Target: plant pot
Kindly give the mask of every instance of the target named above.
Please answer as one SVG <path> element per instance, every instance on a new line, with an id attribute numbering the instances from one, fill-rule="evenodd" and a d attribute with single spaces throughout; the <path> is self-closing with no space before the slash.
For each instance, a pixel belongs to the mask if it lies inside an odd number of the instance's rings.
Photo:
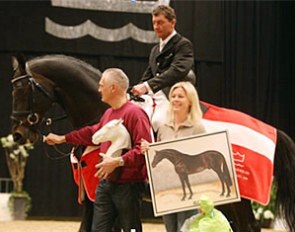
<path id="1" fill-rule="evenodd" d="M 263 227 L 261 228 L 273 228 L 274 226 L 274 220 L 272 219 L 264 219 L 261 226 Z"/>
<path id="2" fill-rule="evenodd" d="M 14 220 L 25 220 L 27 216 L 27 212 L 28 199 L 25 197 L 14 197 L 13 202 L 13 210 L 12 215 Z"/>
<path id="3" fill-rule="evenodd" d="M 14 221 L 15 220 L 24 220 L 27 218 L 27 214 L 30 208 L 31 204 L 31 200 L 28 194 L 26 193 L 21 194 L 19 193 L 12 193 L 9 200 L 9 207 L 11 211 L 11 215 Z"/>

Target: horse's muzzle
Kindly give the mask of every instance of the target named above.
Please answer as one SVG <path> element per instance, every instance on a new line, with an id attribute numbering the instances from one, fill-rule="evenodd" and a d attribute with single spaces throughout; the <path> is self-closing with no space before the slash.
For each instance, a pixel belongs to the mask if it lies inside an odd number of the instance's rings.
<path id="1" fill-rule="evenodd" d="M 19 144 L 26 144 L 28 142 L 32 143 L 32 144 L 36 142 L 42 137 L 38 132 L 29 130 L 28 128 L 22 127 L 17 127 L 17 128 L 12 130 L 12 133 L 14 142 L 18 143 Z"/>

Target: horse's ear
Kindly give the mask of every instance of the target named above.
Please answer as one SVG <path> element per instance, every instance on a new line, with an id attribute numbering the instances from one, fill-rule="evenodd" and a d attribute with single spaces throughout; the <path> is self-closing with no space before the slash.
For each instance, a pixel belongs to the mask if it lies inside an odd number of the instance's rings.
<path id="1" fill-rule="evenodd" d="M 11 60 L 12 64 L 13 70 L 17 70 L 18 69 L 23 73 L 25 73 L 26 67 L 25 69 L 26 63 L 25 58 L 23 54 L 19 53 L 15 54 L 17 55 L 12 56 Z"/>
<path id="2" fill-rule="evenodd" d="M 118 122 L 118 123 L 123 124 L 124 121 L 121 117 Z"/>

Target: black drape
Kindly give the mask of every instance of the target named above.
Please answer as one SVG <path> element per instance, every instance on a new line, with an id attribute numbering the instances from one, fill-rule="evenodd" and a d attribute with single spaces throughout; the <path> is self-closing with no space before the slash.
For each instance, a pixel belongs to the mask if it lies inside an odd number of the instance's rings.
<path id="1" fill-rule="evenodd" d="M 295 128 L 294 89 L 294 35 L 295 15 L 293 2 L 279 1 L 173 1 L 169 3 L 175 8 L 177 15 L 177 31 L 190 39 L 194 43 L 195 61 L 195 67 L 197 75 L 197 87 L 201 99 L 210 103 L 239 110 L 247 113 L 285 131 L 295 139 Z M 152 30 L 151 18 L 150 14 L 121 13 L 84 10 L 52 7 L 50 1 L 0 1 L 0 26 L 1 30 L 0 43 L 0 100 L 1 104 L 0 117 L 0 136 L 8 135 L 10 129 L 11 95 L 11 85 L 9 79 L 12 73 L 10 58 L 15 51 L 22 51 L 28 58 L 46 54 L 59 53 L 71 55 L 79 58 L 102 70 L 109 67 L 119 67 L 126 71 L 131 80 L 131 84 L 137 83 L 147 64 L 149 52 L 153 44 L 146 44 L 130 39 L 118 42 L 110 42 L 100 41 L 88 36 L 71 40 L 57 38 L 45 32 L 45 17 L 49 17 L 58 23 L 66 25 L 75 25 L 83 22 L 88 19 L 103 27 L 116 28 L 131 22 L 144 30 Z M 74 217 L 80 214 L 77 202 L 77 190 L 72 178 L 68 158 L 56 160 L 46 158 L 43 146 L 40 142 L 30 154 L 24 182 L 24 187 L 33 198 L 33 206 L 30 216 L 39 217 Z M 0 152 L 0 177 L 8 177 L 3 148 Z M 60 122 L 51 130 L 62 133 L 71 129 L 67 122 Z M 49 111 L 50 116 L 63 114 L 59 108 Z M 50 149 L 49 154 L 56 154 Z"/>
<path id="2" fill-rule="evenodd" d="M 223 106 L 232 107 L 248 113 L 264 121 L 284 130 L 294 138 L 295 136 L 294 120 L 289 120 L 295 116 L 294 103 L 295 97 L 293 89 L 294 87 L 294 69 L 292 56 L 294 56 L 294 33 L 292 29 L 294 22 L 294 4 L 286 2 L 267 2 L 263 1 L 255 2 L 226 1 L 223 6 L 224 14 L 224 78 L 222 90 Z"/>

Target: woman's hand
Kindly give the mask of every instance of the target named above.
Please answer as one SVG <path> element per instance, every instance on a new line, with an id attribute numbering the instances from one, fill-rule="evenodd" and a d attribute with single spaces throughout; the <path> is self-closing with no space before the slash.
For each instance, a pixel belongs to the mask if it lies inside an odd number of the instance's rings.
<path id="1" fill-rule="evenodd" d="M 144 154 L 147 150 L 148 152 L 149 146 L 149 142 L 147 140 L 143 139 L 141 139 L 141 143 L 140 148 L 141 153 Z"/>

